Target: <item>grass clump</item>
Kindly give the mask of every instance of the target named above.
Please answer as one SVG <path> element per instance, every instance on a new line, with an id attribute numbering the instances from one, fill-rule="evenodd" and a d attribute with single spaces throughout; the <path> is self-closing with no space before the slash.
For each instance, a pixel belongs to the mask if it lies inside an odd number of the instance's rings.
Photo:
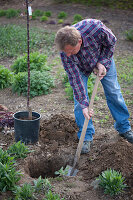
<path id="1" fill-rule="evenodd" d="M 31 71 L 30 76 L 30 97 L 39 96 L 41 95 L 50 93 L 51 88 L 55 87 L 54 86 L 53 78 L 51 76 L 48 72 L 44 71 L 43 72 L 37 71 Z M 19 72 L 19 73 L 15 75 L 13 84 L 12 85 L 12 91 L 18 94 L 18 95 L 22 95 L 27 96 L 27 88 L 28 76 L 27 72 Z"/>
<path id="2" fill-rule="evenodd" d="M 50 70 L 50 66 L 49 68 L 46 64 L 47 56 L 43 55 L 45 54 L 41 54 L 38 52 L 33 52 L 35 53 L 31 53 L 30 56 L 30 68 L 31 72 L 33 70 L 38 71 L 47 70 L 45 71 Z M 16 74 L 20 72 L 24 72 L 28 71 L 27 60 L 27 55 L 23 55 L 25 56 L 21 56 L 16 59 L 13 65 L 11 65 L 11 70 Z"/>
<path id="3" fill-rule="evenodd" d="M 64 200 L 64 198 L 60 199 L 59 195 L 57 194 L 53 194 L 51 190 L 46 194 L 46 198 L 42 199 L 45 200 Z"/>
<path id="4" fill-rule="evenodd" d="M 9 154 L 15 158 L 15 159 L 18 158 L 23 158 L 27 157 L 27 154 L 31 152 L 28 148 L 23 142 L 22 144 L 20 140 L 19 142 L 13 144 L 9 147 L 7 151 L 8 153 Z"/>
<path id="5" fill-rule="evenodd" d="M 45 11 L 44 14 L 45 16 L 50 17 L 51 17 L 52 14 L 51 11 Z"/>
<path id="6" fill-rule="evenodd" d="M 98 180 L 100 180 L 99 186 L 100 185 L 103 189 L 104 187 L 104 193 L 106 194 L 110 194 L 112 196 L 116 195 L 122 192 L 125 187 L 128 187 L 126 186 L 128 185 L 124 184 L 125 180 L 122 176 L 123 175 L 119 172 L 111 169 L 109 169 L 105 171 L 100 175 L 99 176 Z"/>
<path id="7" fill-rule="evenodd" d="M 33 15 L 37 17 L 43 16 L 44 15 L 44 11 L 37 9 L 34 11 L 33 10 Z"/>
<path id="8" fill-rule="evenodd" d="M 6 10 L 0 10 L 0 17 L 6 16 Z"/>
<path id="9" fill-rule="evenodd" d="M 41 23 L 42 22 L 48 21 L 48 17 L 46 16 L 42 16 L 40 19 Z"/>
<path id="10" fill-rule="evenodd" d="M 3 66 L 4 65 L 0 65 L 0 89 L 3 89 L 9 87 L 13 80 L 13 73 L 11 73 L 11 71 Z"/>
<path id="11" fill-rule="evenodd" d="M 132 41 L 133 41 L 133 29 L 129 29 L 131 30 L 125 32 L 126 39 Z"/>
<path id="12" fill-rule="evenodd" d="M 17 10 L 11 8 L 7 10 L 6 11 L 6 17 L 9 18 L 13 18 L 18 16 L 20 12 L 21 11 Z"/>
<path id="13" fill-rule="evenodd" d="M 67 13 L 63 11 L 59 13 L 58 16 L 59 19 L 65 19 L 67 17 Z"/>

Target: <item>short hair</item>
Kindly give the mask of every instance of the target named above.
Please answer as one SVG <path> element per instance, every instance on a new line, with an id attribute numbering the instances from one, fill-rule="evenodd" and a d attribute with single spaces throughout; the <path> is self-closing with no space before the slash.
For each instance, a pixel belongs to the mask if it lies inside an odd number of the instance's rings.
<path id="1" fill-rule="evenodd" d="M 79 39 L 81 39 L 81 35 L 79 31 L 74 27 L 68 26 L 66 26 L 62 28 L 57 31 L 55 38 L 55 43 L 58 49 L 62 51 L 62 49 L 63 51 L 66 45 L 76 46 L 78 42 Z"/>

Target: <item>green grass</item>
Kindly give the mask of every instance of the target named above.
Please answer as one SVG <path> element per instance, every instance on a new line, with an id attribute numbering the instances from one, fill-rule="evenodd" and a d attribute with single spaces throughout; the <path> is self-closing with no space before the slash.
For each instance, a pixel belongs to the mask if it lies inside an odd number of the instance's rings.
<path id="1" fill-rule="evenodd" d="M 7 25 L 3 26 L 0 26 L 0 38 L 1 36 L 0 43 L 0 58 L 2 58 L 7 57 L 5 58 L 15 57 L 19 55 L 27 52 L 27 31 L 26 27 L 24 27 L 13 25 Z M 49 33 L 44 30 L 36 28 L 31 28 L 30 31 L 30 51 L 36 51 L 39 49 L 43 49 L 43 51 L 46 55 L 49 51 L 50 54 L 54 41 L 54 33 Z"/>
<path id="2" fill-rule="evenodd" d="M 132 85 L 133 81 L 133 56 L 129 56 L 127 57 L 116 57 L 115 59 L 117 68 L 118 76 L 119 83 L 120 83 L 123 88 L 124 86 L 124 88 Z"/>
<path id="3" fill-rule="evenodd" d="M 105 6 L 115 9 L 113 8 L 124 9 L 133 9 L 133 1 L 131 0 L 118 0 L 120 1 L 116 0 L 68 0 L 70 1 L 66 0 L 63 0 L 60 2 L 65 3 L 77 3 L 84 4 L 88 6 Z M 61 1 L 59 0 L 53 0 L 58 3 Z"/>

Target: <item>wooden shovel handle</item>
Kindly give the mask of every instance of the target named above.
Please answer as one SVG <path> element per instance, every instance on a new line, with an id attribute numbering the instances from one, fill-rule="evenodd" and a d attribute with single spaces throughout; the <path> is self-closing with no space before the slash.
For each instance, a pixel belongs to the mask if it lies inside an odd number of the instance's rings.
<path id="1" fill-rule="evenodd" d="M 83 144 L 83 143 L 85 136 L 89 120 L 86 118 L 85 119 L 82 131 L 78 145 L 75 157 L 75 162 L 79 162 L 78 161 L 80 157 L 81 151 Z M 95 82 L 95 83 L 93 91 L 89 105 L 89 112 L 93 107 L 94 100 L 97 92 L 98 85 L 100 80 L 99 81 L 99 76 L 97 76 Z"/>

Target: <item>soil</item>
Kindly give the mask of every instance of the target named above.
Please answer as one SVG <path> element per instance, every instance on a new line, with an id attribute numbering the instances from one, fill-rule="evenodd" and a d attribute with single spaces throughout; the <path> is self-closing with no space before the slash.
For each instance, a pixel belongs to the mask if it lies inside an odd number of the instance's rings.
<path id="1" fill-rule="evenodd" d="M 50 94 L 33 98 L 30 103 L 33 110 L 37 112 L 41 113 L 41 119 L 39 137 L 39 141 L 35 144 L 28 145 L 30 149 L 35 150 L 35 151 L 27 155 L 29 156 L 23 160 L 18 160 L 18 169 L 21 169 L 24 175 L 21 179 L 20 185 L 26 182 L 31 183 L 41 175 L 43 177 L 49 177 L 53 186 L 52 191 L 58 194 L 66 200 L 132 200 L 133 198 L 133 145 L 122 139 L 114 129 L 113 124 L 114 122 L 108 109 L 101 85 L 100 86 L 97 95 L 100 99 L 94 103 L 94 114 L 93 121 L 96 132 L 93 143 L 91 147 L 91 151 L 85 155 L 81 155 L 79 163 L 77 167 L 78 171 L 77 175 L 74 177 L 63 177 L 63 179 L 59 181 L 55 175 L 55 171 L 59 170 L 62 166 L 65 167 L 68 165 L 72 166 L 74 157 L 78 143 L 76 132 L 78 131 L 74 118 L 73 109 L 73 102 L 67 99 L 61 81 L 56 78 L 57 71 L 61 64 L 59 64 L 54 67 L 52 73 L 55 78 L 56 88 L 54 88 Z M 59 12 L 64 11 L 68 13 L 68 17 L 65 23 L 72 23 L 74 14 L 80 14 L 85 18 L 96 18 L 102 20 L 114 32 L 118 39 L 118 40 L 115 52 L 115 56 L 123 56 L 132 55 L 133 43 L 125 40 L 123 33 L 126 30 L 132 27 L 133 21 L 133 12 L 129 10 L 114 10 L 101 6 L 100 11 L 96 8 L 77 4 L 56 4 L 52 1 L 43 1 L 39 0 L 32 3 L 33 10 L 36 9 L 49 10 L 53 13 L 52 20 L 56 21 Z M 110 168 L 121 172 L 124 177 L 128 186 L 122 194 L 114 197 L 104 194 L 104 192 L 101 188 L 97 187 L 95 180 L 99 175 L 103 171 Z M 26 98 L 12 93 L 9 88 L 0 91 L 0 103 L 6 106 L 10 112 L 14 112 L 26 110 Z M 5 131 L 1 130 L 0 135 L 0 147 L 6 149 L 15 141 L 14 136 L 14 130 Z M 44 28 L 49 31 L 56 31 L 63 25 L 55 23 L 57 24 L 42 23 L 37 20 L 31 20 L 29 25 Z M 3 9 L 12 8 L 19 9 L 23 9 L 23 1 L 11 0 L 13 1 L 2 1 L 0 8 Z M 3 16 L 0 20 L 0 24 L 26 24 L 26 17 L 22 17 L 13 19 L 8 19 Z M 1 64 L 9 68 L 13 61 L 13 59 L 1 59 L 0 64 Z M 132 128 L 133 126 L 133 108 L 132 104 L 128 104 L 128 109 L 130 113 L 130 120 Z M 123 85 L 124 96 L 125 100 L 133 100 L 133 95 L 125 93 L 126 89 Z M 4 194 L 0 194 L 0 200 L 4 199 L 11 196 L 10 191 Z M 53 56 L 48 60 L 52 60 L 57 56 L 57 52 L 55 51 L 53 45 Z M 38 197 L 39 200 L 45 197 L 41 193 Z M 107 114 L 110 119 L 102 121 Z M 133 91 L 133 86 L 130 86 L 129 90 Z"/>

